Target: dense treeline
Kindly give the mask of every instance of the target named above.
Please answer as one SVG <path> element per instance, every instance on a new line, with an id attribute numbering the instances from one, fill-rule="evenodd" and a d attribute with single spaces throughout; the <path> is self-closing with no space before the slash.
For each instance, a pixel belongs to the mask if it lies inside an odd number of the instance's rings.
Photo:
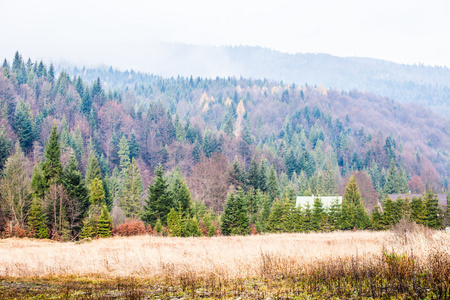
<path id="1" fill-rule="evenodd" d="M 5 59 L 0 74 L 0 117 L 1 219 L 5 235 L 30 235 L 42 238 L 67 239 L 110 236 L 113 225 L 139 219 L 148 224 L 143 230 L 179 236 L 189 236 L 276 231 L 301 231 L 364 228 L 380 229 L 393 224 L 401 218 L 408 218 L 433 227 L 441 227 L 443 217 L 430 191 L 423 199 L 391 203 L 385 196 L 392 193 L 423 192 L 427 189 L 442 190 L 448 189 L 448 136 L 440 136 L 446 129 L 447 120 L 437 118 L 420 127 L 420 134 L 430 137 L 426 144 L 416 143 L 408 137 L 419 132 L 419 128 L 384 135 L 367 116 L 365 123 L 369 129 L 360 126 L 363 111 L 348 113 L 344 110 L 354 103 L 380 105 L 382 110 L 388 109 L 400 127 L 402 112 L 387 100 L 359 93 L 347 94 L 321 88 L 289 86 L 274 82 L 229 78 L 212 80 L 188 78 L 167 79 L 141 74 L 128 74 L 145 78 L 148 83 L 109 91 L 100 78 L 87 85 L 79 75 L 72 78 L 66 73 L 55 74 L 53 64 L 48 67 L 41 62 L 25 61 L 17 52 L 11 64 Z M 344 202 L 327 209 L 317 200 L 312 207 L 294 207 L 295 195 L 336 195 L 345 191 Z M 124 73 L 114 72 L 115 79 L 126 81 Z M 383 203 L 383 213 L 374 208 L 380 198 Z M 366 212 L 373 210 L 371 217 Z"/>

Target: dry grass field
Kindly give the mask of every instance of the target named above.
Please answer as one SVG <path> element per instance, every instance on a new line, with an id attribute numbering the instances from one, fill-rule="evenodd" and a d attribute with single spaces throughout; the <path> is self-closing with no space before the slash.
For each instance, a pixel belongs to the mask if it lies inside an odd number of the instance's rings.
<path id="1" fill-rule="evenodd" d="M 175 298 L 179 297 L 196 298 L 302 298 L 306 296 L 314 298 L 347 298 L 352 295 L 375 298 L 395 296 L 417 298 L 435 296 L 444 299 L 449 296 L 450 236 L 442 231 L 431 231 L 422 227 L 405 225 L 389 232 L 373 232 L 367 231 L 297 234 L 276 234 L 247 236 L 200 238 L 175 238 L 148 236 L 100 239 L 84 243 L 59 243 L 50 241 L 21 239 L 10 239 L 0 240 L 0 269 L 1 283 L 0 292 L 3 298 L 28 297 L 51 294 L 61 298 L 92 299 L 108 299 Z"/>

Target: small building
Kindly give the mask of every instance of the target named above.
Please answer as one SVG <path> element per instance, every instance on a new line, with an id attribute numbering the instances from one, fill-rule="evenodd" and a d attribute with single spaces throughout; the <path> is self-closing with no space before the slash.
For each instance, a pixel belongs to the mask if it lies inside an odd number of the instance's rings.
<path id="1" fill-rule="evenodd" d="M 311 208 L 312 207 L 316 198 L 320 199 L 322 203 L 324 208 L 330 208 L 332 204 L 337 200 L 338 204 L 342 204 L 342 196 L 327 196 L 314 195 L 310 196 L 297 196 L 296 201 L 296 207 L 302 206 L 300 207 L 305 208 L 307 204 L 309 204 Z"/>

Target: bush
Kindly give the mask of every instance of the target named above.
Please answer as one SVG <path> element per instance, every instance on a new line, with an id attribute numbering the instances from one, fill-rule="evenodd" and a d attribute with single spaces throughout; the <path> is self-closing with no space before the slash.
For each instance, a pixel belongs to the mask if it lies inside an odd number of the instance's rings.
<path id="1" fill-rule="evenodd" d="M 112 231 L 112 235 L 115 236 L 130 236 L 143 235 L 148 233 L 152 233 L 152 227 L 146 228 L 144 222 L 140 220 L 134 219 L 127 219 L 125 223 L 117 225 Z"/>

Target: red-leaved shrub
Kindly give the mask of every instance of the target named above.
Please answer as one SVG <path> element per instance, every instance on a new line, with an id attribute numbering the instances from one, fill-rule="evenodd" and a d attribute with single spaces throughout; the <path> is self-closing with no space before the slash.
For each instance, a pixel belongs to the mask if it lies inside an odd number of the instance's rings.
<path id="1" fill-rule="evenodd" d="M 151 226 L 150 226 L 146 228 L 144 222 L 140 220 L 134 219 L 127 219 L 125 223 L 117 225 L 112 231 L 112 235 L 115 236 L 130 236 L 143 235 L 148 233 L 152 233 L 152 229 Z"/>

